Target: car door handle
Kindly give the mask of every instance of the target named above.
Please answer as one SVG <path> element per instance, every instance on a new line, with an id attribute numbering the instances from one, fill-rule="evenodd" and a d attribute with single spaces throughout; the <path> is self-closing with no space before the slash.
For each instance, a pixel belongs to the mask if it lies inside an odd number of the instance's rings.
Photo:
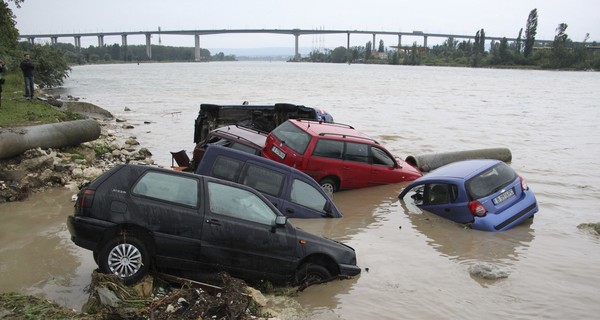
<path id="1" fill-rule="evenodd" d="M 444 210 L 445 212 L 449 212 L 452 210 L 448 208 L 445 208 Z"/>
<path id="2" fill-rule="evenodd" d="M 215 219 L 208 219 L 207 218 L 206 223 L 209 224 L 220 226 L 221 224 L 219 220 Z"/>
<path id="3" fill-rule="evenodd" d="M 286 210 L 286 214 L 287 213 L 293 214 L 295 212 L 293 208 L 286 208 L 285 212 Z"/>

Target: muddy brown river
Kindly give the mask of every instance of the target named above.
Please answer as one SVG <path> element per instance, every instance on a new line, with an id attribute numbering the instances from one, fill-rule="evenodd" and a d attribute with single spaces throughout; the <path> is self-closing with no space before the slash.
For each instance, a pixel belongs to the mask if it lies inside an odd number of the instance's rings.
<path id="1" fill-rule="evenodd" d="M 305 229 L 341 241 L 355 248 L 362 274 L 355 278 L 310 287 L 296 297 L 272 299 L 271 305 L 283 319 L 566 319 L 595 319 L 600 312 L 600 235 L 576 227 L 583 223 L 600 222 L 600 95 L 600 73 L 358 65 L 300 64 L 277 62 L 235 62 L 227 63 L 187 63 L 91 66 L 75 67 L 60 93 L 81 97 L 104 108 L 135 126 L 130 133 L 152 152 L 156 162 L 167 167 L 171 163 L 169 151 L 192 150 L 193 125 L 200 103 L 236 104 L 246 100 L 255 103 L 291 102 L 326 109 L 336 121 L 349 124 L 373 137 L 402 158 L 412 154 L 498 147 L 510 148 L 513 156 L 512 167 L 526 179 L 541 206 L 533 221 L 505 232 L 493 233 L 471 230 L 399 201 L 396 197 L 405 184 L 399 184 L 335 193 L 334 200 L 345 216 L 340 219 L 294 220 L 290 222 Z M 95 267 L 91 253 L 72 244 L 64 222 L 72 211 L 71 190 L 57 189 L 34 195 L 24 202 L 0 204 L 0 292 L 15 291 L 44 297 L 78 310 L 88 297 L 84 290 Z M 495 280 L 485 280 L 471 275 L 468 268 L 483 264 L 491 265 L 509 276 Z"/>

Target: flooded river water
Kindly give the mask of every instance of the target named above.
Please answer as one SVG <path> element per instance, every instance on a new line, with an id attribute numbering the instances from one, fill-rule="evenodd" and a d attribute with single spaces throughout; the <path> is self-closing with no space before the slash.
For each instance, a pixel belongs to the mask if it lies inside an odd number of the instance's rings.
<path id="1" fill-rule="evenodd" d="M 331 64 L 306 64 L 275 62 L 230 62 L 112 65 L 75 67 L 62 92 L 101 106 L 136 127 L 130 133 L 152 152 L 157 164 L 170 166 L 170 151 L 193 150 L 193 126 L 200 103 L 236 104 L 289 102 L 324 108 L 339 122 L 350 124 L 375 138 L 401 158 L 415 154 L 507 146 L 513 153 L 512 167 L 524 177 L 537 196 L 540 210 L 532 222 L 499 234 L 470 230 L 427 213 L 407 209 L 396 197 L 405 184 L 391 185 L 336 193 L 333 199 L 346 216 L 333 220 L 293 220 L 294 225 L 344 242 L 355 248 L 362 274 L 354 279 L 310 287 L 296 297 L 274 301 L 283 319 L 506 319 L 591 319 L 600 314 L 600 237 L 577 227 L 581 223 L 600 222 L 600 73 Z M 95 266 L 90 252 L 72 245 L 64 222 L 72 210 L 71 190 L 52 190 L 20 203 L 0 204 L 0 290 L 40 295 L 78 310 L 87 298 L 84 289 Z M 507 279 L 484 280 L 471 276 L 468 267 L 487 262 L 508 273 Z"/>

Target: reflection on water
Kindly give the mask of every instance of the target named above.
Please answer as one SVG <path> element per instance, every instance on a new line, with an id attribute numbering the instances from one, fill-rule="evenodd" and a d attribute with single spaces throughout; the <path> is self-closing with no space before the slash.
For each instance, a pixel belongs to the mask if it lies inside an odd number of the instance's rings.
<path id="1" fill-rule="evenodd" d="M 438 251 L 452 260 L 456 260 L 462 263 L 482 262 L 499 263 L 504 263 L 508 264 L 519 259 L 520 253 L 526 249 L 534 238 L 534 232 L 531 226 L 533 219 L 504 232 L 488 232 L 470 229 L 464 226 L 426 211 L 421 210 L 412 204 L 410 200 L 402 201 L 398 200 L 404 212 L 410 220 L 414 229 L 428 238 L 427 243 Z"/>

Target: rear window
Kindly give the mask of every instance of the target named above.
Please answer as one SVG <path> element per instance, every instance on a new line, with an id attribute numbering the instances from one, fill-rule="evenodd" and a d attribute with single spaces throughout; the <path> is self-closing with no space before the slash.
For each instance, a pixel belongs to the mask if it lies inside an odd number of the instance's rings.
<path id="1" fill-rule="evenodd" d="M 285 144 L 291 149 L 300 154 L 304 154 L 305 151 L 311 139 L 311 136 L 290 122 L 286 121 L 271 132 L 275 137 Z"/>
<path id="2" fill-rule="evenodd" d="M 148 172 L 137 182 L 133 189 L 134 194 L 151 198 L 168 201 L 180 204 L 194 207 L 198 205 L 198 181 L 193 178 L 156 172 Z"/>
<path id="3" fill-rule="evenodd" d="M 513 182 L 518 176 L 514 170 L 501 161 L 500 163 L 472 178 L 466 183 L 467 191 L 472 199 L 479 199 L 490 195 L 500 190 Z"/>

